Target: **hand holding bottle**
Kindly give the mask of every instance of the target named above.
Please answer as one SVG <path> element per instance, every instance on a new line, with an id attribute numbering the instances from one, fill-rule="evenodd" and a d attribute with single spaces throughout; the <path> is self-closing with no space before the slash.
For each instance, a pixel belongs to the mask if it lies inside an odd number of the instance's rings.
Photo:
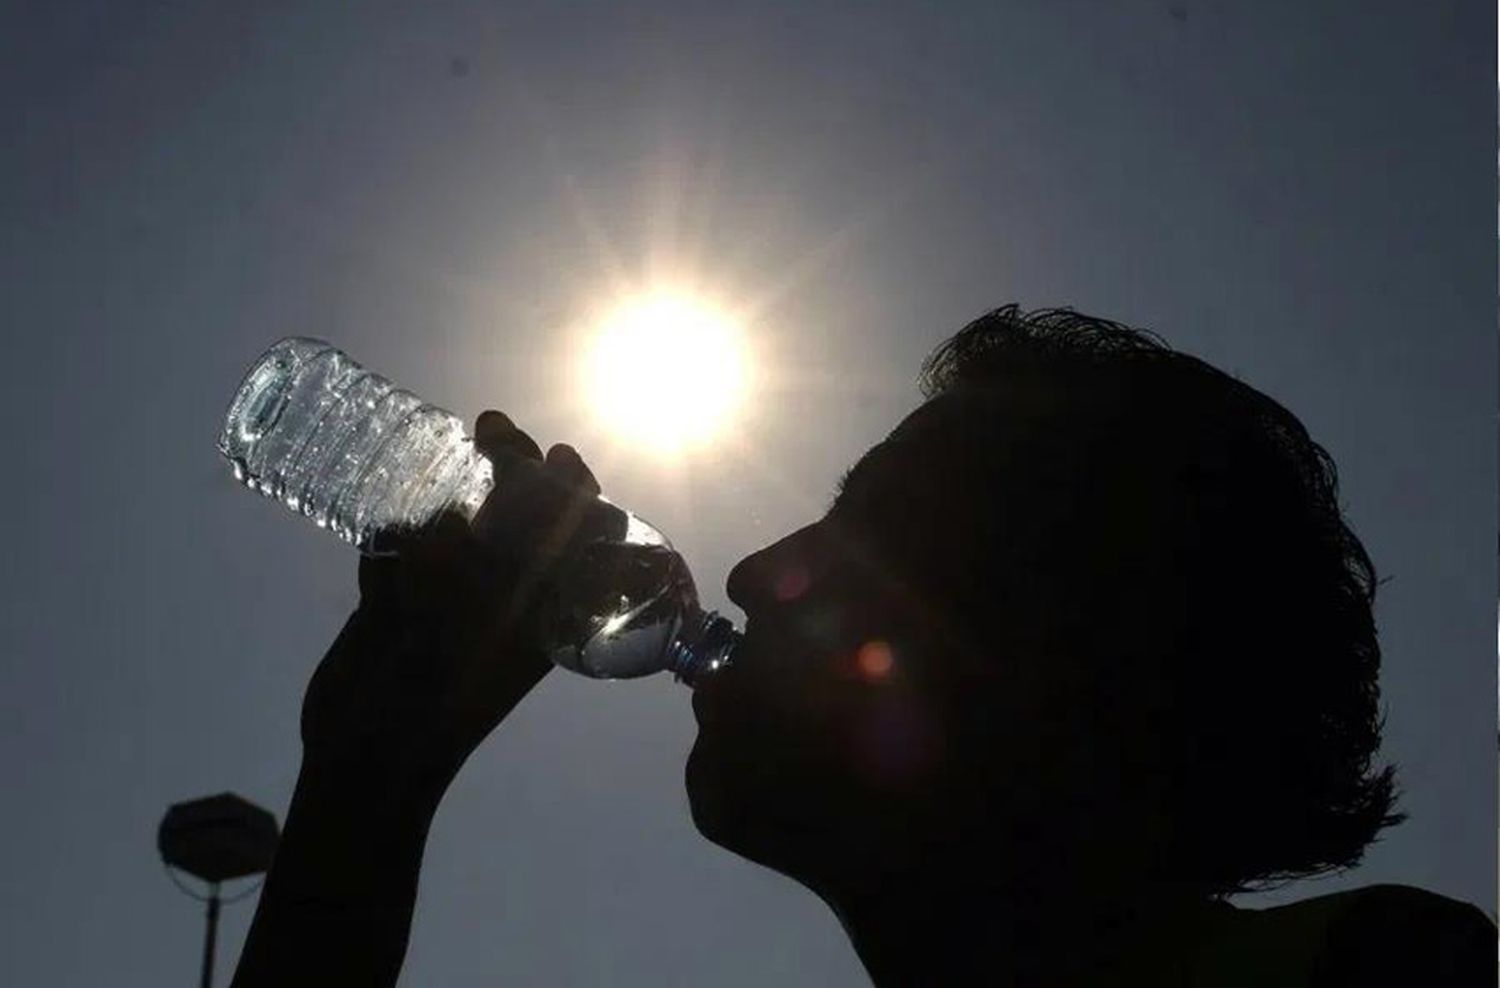
<path id="1" fill-rule="evenodd" d="M 520 480 L 493 489 L 473 523 L 451 511 L 424 528 L 397 536 L 393 554 L 360 557 L 360 604 L 312 677 L 303 707 L 304 771 L 316 774 L 320 785 L 355 786 L 379 800 L 412 800 L 431 811 L 467 756 L 551 668 L 544 628 L 552 618 L 555 564 L 567 549 L 610 520 L 599 516 L 598 486 L 587 466 L 569 446 L 554 446 L 543 460 L 536 443 L 501 413 L 481 414 L 475 428 L 475 447 Z"/>
<path id="2" fill-rule="evenodd" d="M 573 493 L 598 488 L 573 451 L 557 446 L 542 465 L 536 445 L 495 412 L 488 428 L 515 441 L 492 446 L 489 456 L 465 435 L 459 419 L 366 370 L 327 342 L 291 336 L 273 345 L 250 368 L 230 404 L 218 446 L 239 480 L 374 555 L 391 555 L 446 513 L 471 521 L 480 541 L 501 557 L 497 564 L 520 575 L 515 599 L 528 602 L 540 590 L 552 593 L 552 619 L 544 630 L 553 663 L 595 678 L 631 678 L 665 670 L 691 685 L 726 665 L 739 636 L 728 621 L 701 608 L 687 567 L 660 531 L 601 498 L 555 493 L 559 481 L 573 481 Z M 556 579 L 542 582 L 538 562 Z"/>

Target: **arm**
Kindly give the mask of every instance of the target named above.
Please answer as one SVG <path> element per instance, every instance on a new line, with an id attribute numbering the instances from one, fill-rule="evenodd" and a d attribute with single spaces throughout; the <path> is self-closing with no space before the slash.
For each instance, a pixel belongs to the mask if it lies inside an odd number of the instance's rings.
<path id="1" fill-rule="evenodd" d="M 530 545 L 481 543 L 465 521 L 453 515 L 402 544 L 398 556 L 360 560 L 360 604 L 315 672 L 303 703 L 303 761 L 275 860 L 267 878 L 233 983 L 240 988 L 267 985 L 394 985 L 404 956 L 427 832 L 442 795 L 470 753 L 551 668 L 537 632 L 537 597 L 560 530 L 578 516 L 576 505 L 598 491 L 587 469 L 568 447 L 553 447 L 543 472 L 552 482 L 550 524 L 534 528 Z M 497 413 L 485 413 L 476 427 L 476 441 L 490 456 L 505 450 L 539 459 L 535 444 Z"/>

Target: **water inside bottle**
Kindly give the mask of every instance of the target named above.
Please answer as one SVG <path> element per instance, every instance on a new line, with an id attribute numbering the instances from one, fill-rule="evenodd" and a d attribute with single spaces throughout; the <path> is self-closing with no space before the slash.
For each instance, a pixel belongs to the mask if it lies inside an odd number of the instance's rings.
<path id="1" fill-rule="evenodd" d="M 630 678 L 661 671 L 668 647 L 682 628 L 685 613 L 696 607 L 696 590 L 684 561 L 670 546 L 619 542 L 598 542 L 583 548 L 559 581 L 559 600 L 566 604 L 555 626 L 553 661 L 562 667 L 596 678 Z"/>

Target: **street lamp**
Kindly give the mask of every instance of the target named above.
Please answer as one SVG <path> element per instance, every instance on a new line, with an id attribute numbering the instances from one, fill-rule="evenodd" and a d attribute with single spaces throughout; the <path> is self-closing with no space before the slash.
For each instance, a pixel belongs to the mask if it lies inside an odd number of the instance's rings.
<path id="1" fill-rule="evenodd" d="M 200 983 L 203 988 L 211 988 L 216 934 L 221 901 L 235 902 L 256 890 L 257 884 L 227 900 L 220 900 L 220 883 L 267 872 L 280 834 L 273 814 L 229 792 L 171 805 L 158 829 L 158 849 L 174 883 L 191 897 L 207 903 L 207 926 Z M 207 894 L 199 894 L 178 880 L 172 869 L 183 871 L 209 884 Z"/>

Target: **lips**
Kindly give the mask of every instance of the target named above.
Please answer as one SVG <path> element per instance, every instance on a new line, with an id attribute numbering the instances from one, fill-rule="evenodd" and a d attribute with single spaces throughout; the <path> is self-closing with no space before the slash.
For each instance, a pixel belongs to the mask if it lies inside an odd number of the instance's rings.
<path id="1" fill-rule="evenodd" d="M 755 645 L 747 625 L 744 639 L 735 647 L 733 661 L 727 666 L 703 678 L 692 691 L 691 704 L 696 720 L 700 726 L 723 723 L 732 711 L 733 693 L 731 686 L 738 678 L 746 662 L 752 662 Z"/>
<path id="2" fill-rule="evenodd" d="M 728 670 L 722 669 L 711 674 L 698 682 L 692 692 L 691 705 L 699 727 L 718 720 L 716 708 L 720 702 L 718 695 L 722 687 L 721 680 Z"/>

